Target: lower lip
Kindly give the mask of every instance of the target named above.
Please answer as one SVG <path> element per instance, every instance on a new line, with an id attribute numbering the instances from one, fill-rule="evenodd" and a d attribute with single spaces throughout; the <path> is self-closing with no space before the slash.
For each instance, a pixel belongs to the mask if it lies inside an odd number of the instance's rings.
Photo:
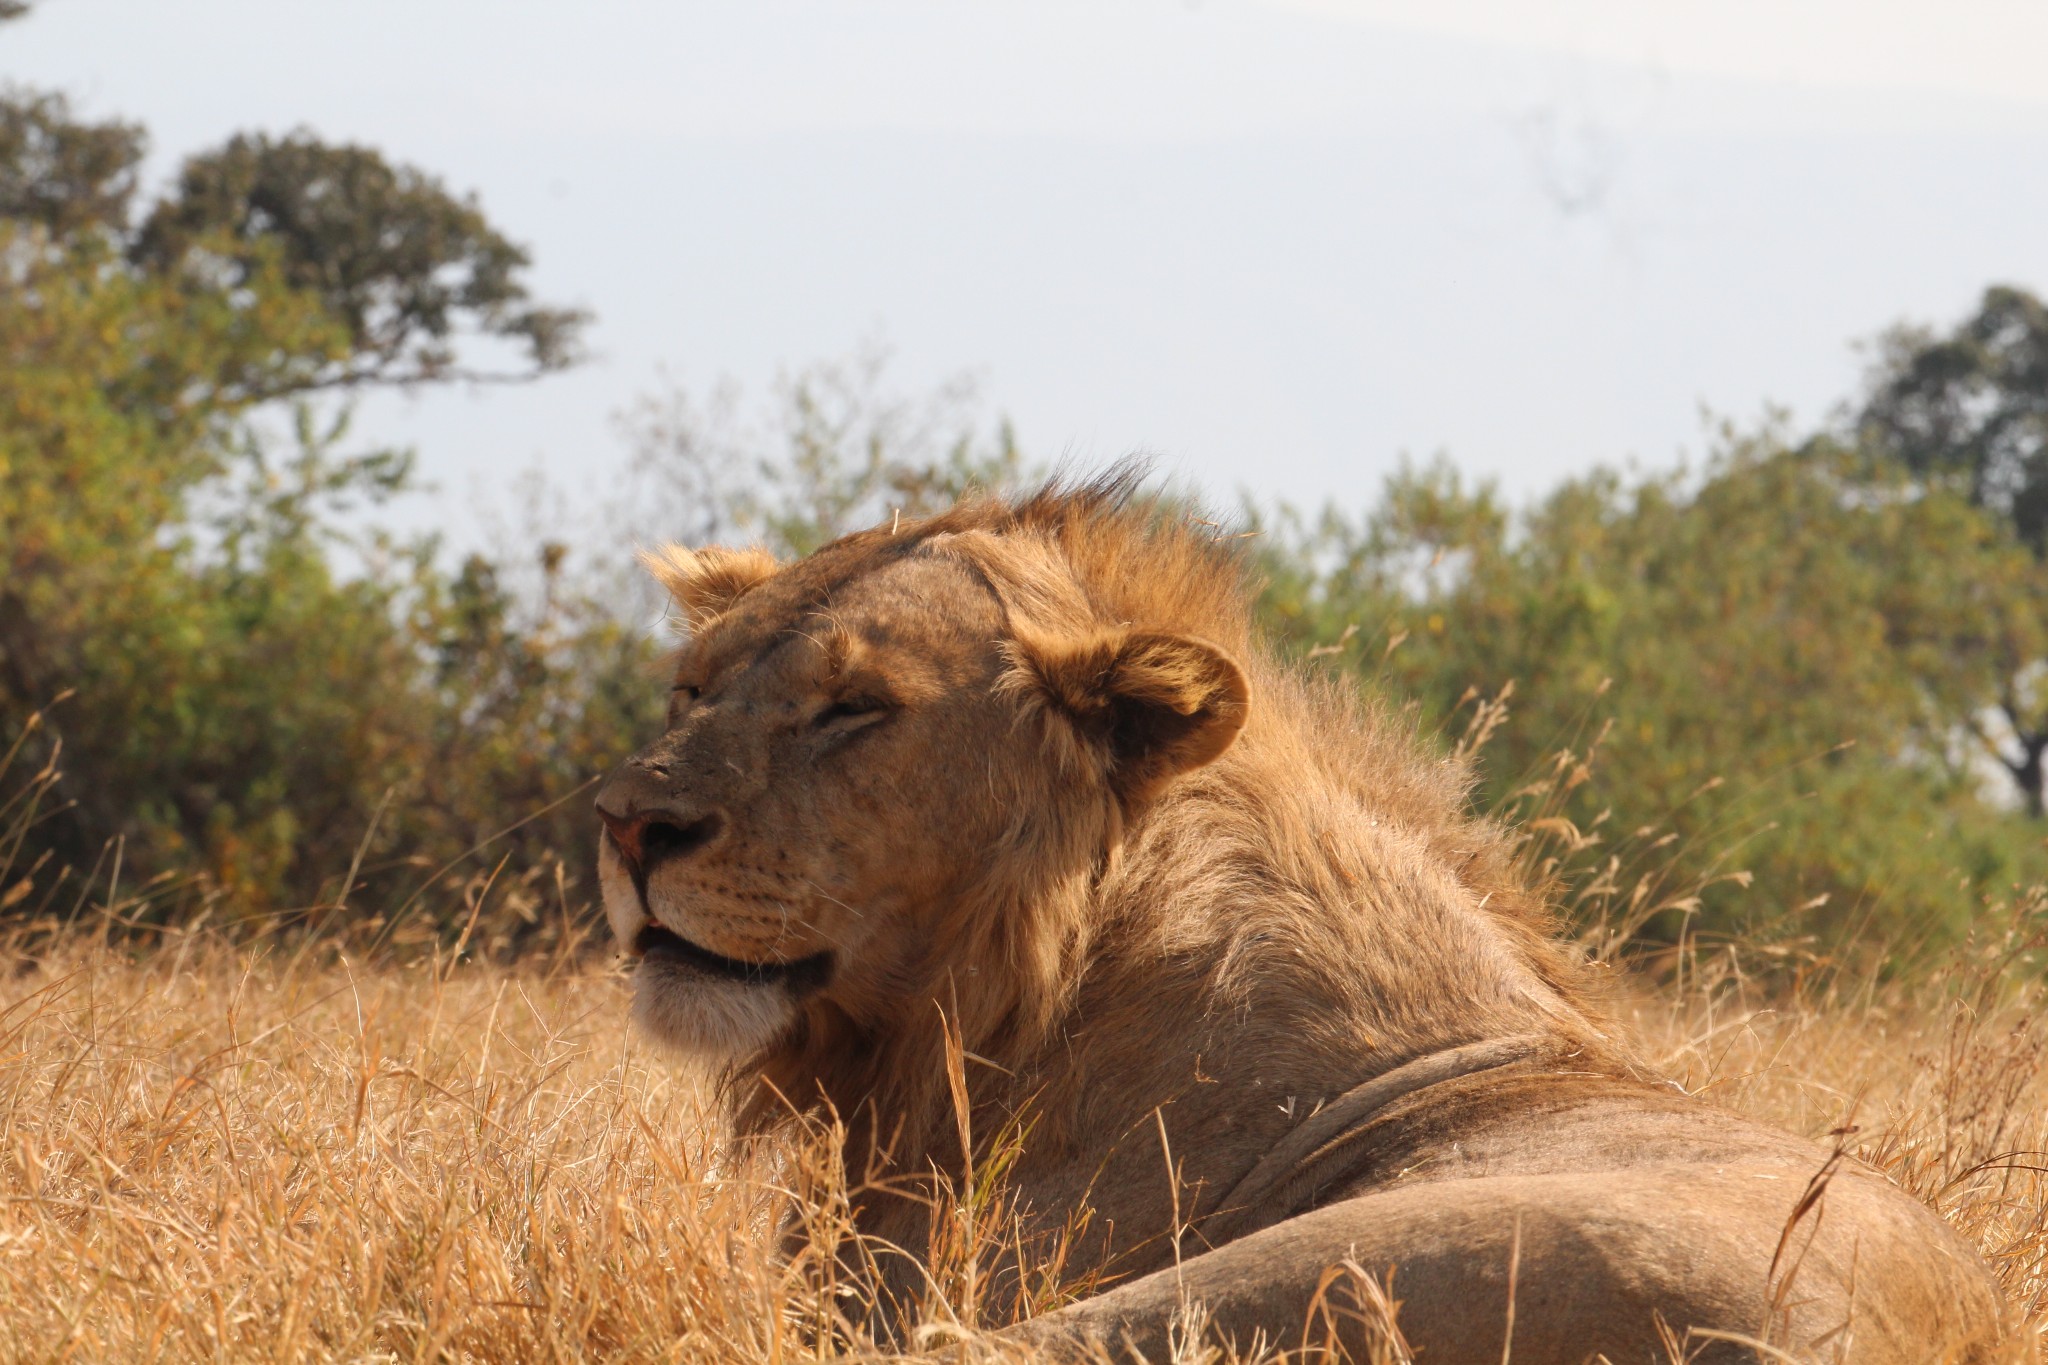
<path id="1" fill-rule="evenodd" d="M 831 970 L 831 955 L 823 952 L 787 962 L 751 963 L 719 955 L 663 928 L 650 924 L 637 936 L 634 947 L 644 961 L 750 986 L 787 984 L 793 992 L 806 993 L 823 985 Z"/>

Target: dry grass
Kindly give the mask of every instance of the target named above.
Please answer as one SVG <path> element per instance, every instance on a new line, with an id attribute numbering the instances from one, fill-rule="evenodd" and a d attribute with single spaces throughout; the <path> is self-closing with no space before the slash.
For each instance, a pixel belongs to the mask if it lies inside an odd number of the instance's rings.
<path id="1" fill-rule="evenodd" d="M 133 950 L 78 932 L 10 953 L 0 1007 L 0 1347 L 7 1360 L 604 1359 L 759 1361 L 836 1358 L 834 1294 L 804 1257 L 787 1269 L 776 1254 L 779 1175 L 805 1167 L 800 1156 L 733 1166 L 712 1156 L 713 1107 L 701 1087 L 624 1035 L 625 987 L 609 969 L 560 961 L 510 969 L 429 959 L 365 969 L 331 948 L 302 955 L 234 943 L 199 930 Z M 1654 1054 L 1690 1088 L 1815 1136 L 1855 1115 L 1854 1145 L 1976 1237 L 2037 1329 L 2048 1321 L 2048 1109 L 2036 988 L 2009 967 L 2024 938 L 2000 938 L 1970 952 L 1938 982 L 1766 989 L 1741 974 L 1735 952 L 1689 955 L 1682 982 L 1637 982 L 1635 1016 Z M 2012 913 L 2017 935 L 2042 913 L 2038 902 Z M 825 1239 L 833 1237 L 829 1189 L 819 1204 Z"/>
<path id="2" fill-rule="evenodd" d="M 118 850 L 96 909 L 81 890 L 69 910 L 28 899 L 16 852 L 55 780 L 49 767 L 0 799 L 0 909 L 26 916 L 0 943 L 0 1361 L 623 1360 L 770 1362 L 859 1357 L 844 1259 L 856 1260 L 829 1131 L 742 1159 L 721 1151 L 717 1103 L 706 1086 L 627 1035 L 625 983 L 568 928 L 556 951 L 507 967 L 463 958 L 471 930 L 446 954 L 429 934 L 395 945 L 388 925 L 276 941 L 205 929 L 138 930 L 164 889 L 146 886 L 117 899 Z M 1850 1150 L 1886 1170 L 1977 1240 L 2035 1333 L 2048 1332 L 2048 1038 L 2040 1019 L 2048 892 L 1981 913 L 1977 939 L 1925 970 L 1879 973 L 1751 946 L 1689 947 L 1644 964 L 1619 993 L 1649 1055 L 1690 1090 L 1815 1138 L 1845 1129 Z M 1561 818 L 1558 803 L 1585 771 L 1565 754 L 1554 777 L 1532 785 L 1531 865 L 1564 885 L 1596 955 L 1608 954 L 1648 917 L 1697 904 L 1698 885 L 1666 887 L 1662 838 L 1618 854 Z M 974 1327 L 978 1276 L 1018 1250 L 995 1162 L 944 1219 L 920 1342 L 944 1342 Z M 1040 1309 L 1079 1289 L 1043 1259 L 1021 1277 Z M 1371 1312 L 1375 1284 L 1340 1271 L 1329 1282 L 1331 1308 Z M 459 890 L 473 930 L 494 878 L 474 876 Z M 795 1211 L 809 1236 L 793 1257 L 782 1254 L 779 1225 Z M 348 912 L 328 905 L 314 919 L 331 930 Z"/>
<path id="3" fill-rule="evenodd" d="M 705 1161 L 706 1108 L 700 1091 L 622 1038 L 623 988 L 609 973 L 440 970 L 432 962 L 365 972 L 343 960 L 297 965 L 202 936 L 135 957 L 85 941 L 59 947 L 6 987 L 0 1052 L 0 1347 L 14 1359 L 545 1359 L 590 1357 L 771 1360 L 793 1353 L 788 1322 L 770 1307 L 787 1296 L 772 1261 L 766 1184 Z"/>

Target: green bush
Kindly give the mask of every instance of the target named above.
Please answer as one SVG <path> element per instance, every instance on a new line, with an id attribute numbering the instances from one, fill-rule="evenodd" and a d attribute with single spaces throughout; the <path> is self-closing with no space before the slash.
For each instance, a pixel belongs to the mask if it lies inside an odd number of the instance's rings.
<path id="1" fill-rule="evenodd" d="M 1476 702 L 1504 696 L 1511 717 L 1487 744 L 1483 803 L 1512 804 L 1553 769 L 1561 750 L 1595 755 L 1595 778 L 1571 803 L 1569 818 L 1610 838 L 1672 837 L 1694 868 L 1742 866 L 1755 884 L 1723 883 L 1702 909 L 1711 928 L 1764 917 L 1827 931 L 1885 920 L 1905 934 L 1955 928 L 1956 907 L 2044 876 L 2043 828 L 1980 740 L 1983 705 L 2015 659 L 2044 657 L 2042 565 L 1993 515 L 1824 437 L 1791 446 L 1774 434 L 1727 435 L 1704 469 L 1628 481 L 1606 470 L 1569 482 L 1520 517 L 1444 463 L 1402 472 L 1364 518 L 1280 516 L 1267 528 L 1265 614 L 1294 647 L 1335 659 L 1374 685 L 1418 701 L 1423 728 L 1456 733 Z"/>

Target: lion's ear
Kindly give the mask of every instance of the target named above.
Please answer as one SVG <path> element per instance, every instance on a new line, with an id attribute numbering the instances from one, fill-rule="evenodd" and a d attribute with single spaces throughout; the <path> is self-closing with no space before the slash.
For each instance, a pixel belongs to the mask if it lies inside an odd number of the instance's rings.
<path id="1" fill-rule="evenodd" d="M 695 551 L 673 543 L 640 554 L 641 563 L 666 589 L 692 625 L 701 625 L 727 610 L 742 593 L 774 574 L 779 567 L 773 556 L 758 548 L 734 549 L 715 547 Z"/>
<path id="2" fill-rule="evenodd" d="M 1111 785 L 1128 805 L 1142 802 L 1173 778 L 1221 756 L 1244 726 L 1248 712 L 1248 685 L 1242 671 L 1226 653 L 1203 640 L 1176 634 L 1117 630 L 1081 639 L 1020 643 L 1016 656 L 1051 706 L 1065 715 L 1104 757 Z"/>

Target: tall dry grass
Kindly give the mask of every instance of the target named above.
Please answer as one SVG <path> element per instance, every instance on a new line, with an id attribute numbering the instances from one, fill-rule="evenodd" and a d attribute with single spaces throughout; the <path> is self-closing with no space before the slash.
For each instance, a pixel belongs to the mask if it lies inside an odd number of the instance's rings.
<path id="1" fill-rule="evenodd" d="M 716 1104 L 703 1085 L 626 1034 L 625 988 L 615 971 L 572 957 L 505 967 L 428 957 L 365 967 L 340 948 L 294 953 L 196 930 L 136 943 L 77 926 L 67 935 L 7 946 L 0 967 L 0 1355 L 10 1360 L 653 1360 L 746 1362 L 840 1358 L 848 1307 L 816 1257 L 781 1258 L 774 1228 L 795 1183 L 812 1190 L 821 1240 L 834 1239 L 833 1190 L 810 1147 L 729 1160 L 718 1153 Z M 1629 1011 L 1651 1054 L 1688 1089 L 1812 1136 L 1853 1124 L 1849 1146 L 1934 1205 L 1978 1242 L 2037 1331 L 2048 1326 L 2048 1118 L 2038 988 L 2005 967 L 2047 913 L 2037 900 L 2008 911 L 2010 930 L 1960 956 L 1946 980 L 1888 982 L 1838 973 L 1796 988 L 1751 977 L 1737 948 L 1701 951 L 1631 984 Z"/>
<path id="2" fill-rule="evenodd" d="M 271 938 L 146 924 L 157 889 L 119 890 L 118 857 L 98 882 L 15 902 L 16 927 L 0 938 L 0 1361 L 804 1361 L 859 1357 L 864 1306 L 844 1273 L 850 1233 L 827 1132 L 741 1155 L 721 1147 L 718 1099 L 702 1079 L 655 1055 L 626 1031 L 626 986 L 604 956 L 564 933 L 551 952 L 506 965 L 425 940 L 406 945 L 342 905 L 316 908 L 324 934 Z M 1976 1239 L 2034 1332 L 2048 1331 L 2048 1043 L 2040 1017 L 2048 900 L 2039 891 L 1984 910 L 1973 940 L 1914 971 L 1878 960 L 1828 961 L 1803 948 L 1691 941 L 1625 967 L 1619 947 L 1632 923 L 1688 905 L 1698 888 L 1664 884 L 1656 837 L 1615 853 L 1560 814 L 1584 766 L 1568 757 L 1529 789 L 1530 858 L 1576 887 L 1577 910 L 1614 931 L 1589 935 L 1590 951 L 1615 965 L 1618 1002 L 1651 1059 L 1692 1092 L 1818 1139 L 1834 1133 Z M 945 1341 L 974 1328 L 977 1274 L 1017 1252 L 995 1168 L 944 1219 L 922 1341 Z M 0 900 L 39 880 L 12 861 L 23 831 L 54 794 L 50 768 L 0 795 Z M 1058 1264 L 1025 1266 L 1040 1307 L 1073 1290 Z M 465 882 L 472 927 L 492 891 L 488 878 Z M 794 1213 L 809 1234 L 790 1256 L 777 1229 Z"/>

